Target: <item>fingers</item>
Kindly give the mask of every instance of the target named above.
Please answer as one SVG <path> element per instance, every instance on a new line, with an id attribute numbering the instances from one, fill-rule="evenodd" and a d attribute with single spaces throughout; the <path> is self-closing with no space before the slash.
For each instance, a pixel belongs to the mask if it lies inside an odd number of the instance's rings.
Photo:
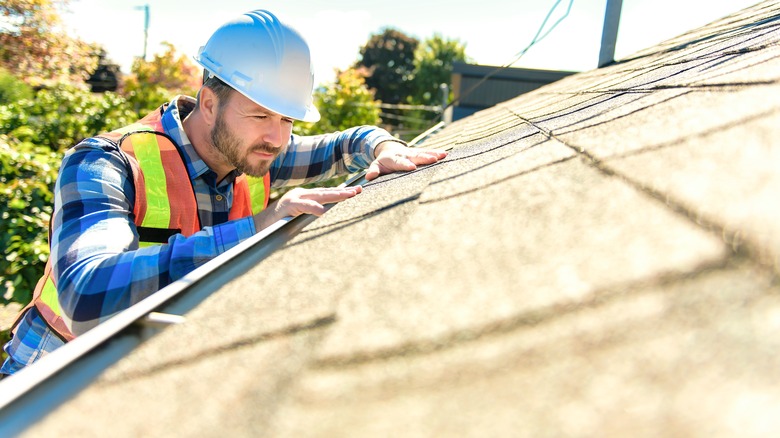
<path id="1" fill-rule="evenodd" d="M 256 230 L 262 230 L 279 220 L 286 217 L 296 217 L 302 214 L 308 214 L 320 216 L 327 211 L 325 205 L 342 201 L 357 195 L 363 191 L 361 186 L 348 187 L 320 188 L 311 189 L 297 188 L 288 192 L 278 200 L 273 208 L 264 209 L 253 217 Z"/>
<path id="2" fill-rule="evenodd" d="M 316 188 L 308 190 L 304 193 L 300 195 L 301 199 L 309 200 L 324 204 L 336 203 L 352 197 L 362 192 L 362 186 L 355 186 L 353 187 Z"/>
<path id="3" fill-rule="evenodd" d="M 300 199 L 292 206 L 295 209 L 291 211 L 289 215 L 294 217 L 303 214 L 308 214 L 318 216 L 320 216 L 325 213 L 326 209 L 322 204 L 314 200 L 306 199 Z"/>
<path id="4" fill-rule="evenodd" d="M 366 180 L 370 181 L 380 176 L 380 169 L 379 165 L 376 160 L 371 163 L 366 171 L 365 178 Z"/>
<path id="5" fill-rule="evenodd" d="M 398 150 L 397 149 L 380 154 L 377 159 L 372 162 L 366 172 L 365 178 L 370 181 L 381 175 L 394 172 L 416 170 L 418 165 L 427 165 L 435 163 L 443 159 L 447 156 L 447 152 L 433 149 L 418 149 L 406 148 Z"/>
<path id="6" fill-rule="evenodd" d="M 366 172 L 365 178 L 370 181 L 381 175 L 399 171 L 408 171 L 415 170 L 417 167 L 415 163 L 407 156 L 395 154 L 383 154 L 372 162 Z"/>
<path id="7" fill-rule="evenodd" d="M 447 156 L 447 154 L 445 151 L 431 150 L 422 150 L 418 151 L 412 150 L 412 151 L 416 152 L 408 158 L 417 165 L 425 165 L 432 164 L 441 160 Z"/>
<path id="8" fill-rule="evenodd" d="M 391 158 L 392 162 L 387 166 L 391 171 L 409 171 L 416 170 L 417 166 L 413 160 L 413 157 L 406 155 L 393 155 Z"/>
<path id="9" fill-rule="evenodd" d="M 277 207 L 277 211 L 279 215 L 296 217 L 302 214 L 308 214 L 320 216 L 326 212 L 325 205 L 339 202 L 352 197 L 362 192 L 362 186 L 355 186 L 353 187 L 343 187 L 323 188 L 305 189 L 301 188 L 292 190 L 283 196 L 280 200 Z"/>

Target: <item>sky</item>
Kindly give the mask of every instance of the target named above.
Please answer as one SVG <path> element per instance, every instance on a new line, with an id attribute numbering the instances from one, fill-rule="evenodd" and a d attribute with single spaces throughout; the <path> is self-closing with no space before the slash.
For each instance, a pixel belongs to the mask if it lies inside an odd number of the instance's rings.
<path id="1" fill-rule="evenodd" d="M 179 53 L 193 56 L 218 26 L 244 12 L 256 9 L 267 9 L 300 32 L 310 44 L 315 71 L 315 82 L 319 84 L 333 81 L 335 69 L 346 69 L 358 59 L 360 48 L 370 37 L 390 26 L 422 41 L 437 33 L 448 39 L 457 40 L 464 44 L 471 62 L 486 65 L 504 65 L 513 60 L 531 41 L 556 0 L 487 0 L 479 1 L 395 0 L 391 1 L 351 0 L 310 1 L 272 0 L 262 1 L 240 0 L 72 0 L 62 18 L 70 33 L 87 41 L 100 43 L 107 51 L 110 59 L 121 66 L 123 72 L 129 72 L 133 59 L 144 54 L 144 5 L 148 4 L 150 13 L 147 43 L 147 59 L 163 51 L 161 42 L 171 42 Z M 616 50 L 618 59 L 759 2 L 759 0 L 624 0 Z M 577 71 L 589 70 L 597 67 L 606 0 L 574 0 L 570 13 L 544 40 L 529 50 L 513 67 Z M 547 29 L 566 12 L 570 0 L 562 0 L 548 21 Z"/>

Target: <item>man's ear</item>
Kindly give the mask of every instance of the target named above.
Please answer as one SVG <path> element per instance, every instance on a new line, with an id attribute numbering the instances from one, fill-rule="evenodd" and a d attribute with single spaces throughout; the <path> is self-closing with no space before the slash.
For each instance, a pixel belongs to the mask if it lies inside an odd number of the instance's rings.
<path id="1" fill-rule="evenodd" d="M 217 117 L 219 103 L 218 98 L 211 88 L 207 87 L 202 87 L 200 91 L 200 95 L 198 100 L 199 104 L 199 109 L 205 122 L 210 126 L 214 124 Z"/>

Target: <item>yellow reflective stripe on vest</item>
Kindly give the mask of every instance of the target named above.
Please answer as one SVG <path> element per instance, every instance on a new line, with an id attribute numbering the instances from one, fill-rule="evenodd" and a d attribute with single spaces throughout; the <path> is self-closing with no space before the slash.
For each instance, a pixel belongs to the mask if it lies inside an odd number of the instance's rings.
<path id="1" fill-rule="evenodd" d="M 167 188 L 167 182 L 156 134 L 151 133 L 147 134 L 136 134 L 132 136 L 132 142 L 135 155 L 143 170 L 146 190 L 147 210 L 142 225 L 144 227 L 165 229 L 169 227 L 171 214 Z"/>
<path id="2" fill-rule="evenodd" d="M 40 300 L 51 310 L 54 315 L 58 316 L 62 315 L 58 299 L 58 293 L 51 276 L 48 276 L 41 292 Z M 154 243 L 140 242 L 139 247 L 146 247 L 160 244 Z"/>
<path id="3" fill-rule="evenodd" d="M 61 315 L 61 312 L 58 300 L 58 296 L 56 288 L 51 278 L 52 277 L 48 277 L 44 285 L 43 289 L 41 293 L 41 301 L 47 305 L 52 311 L 56 315 Z"/>
<path id="4" fill-rule="evenodd" d="M 252 213 L 257 214 L 265 208 L 265 200 L 266 196 L 265 191 L 264 177 L 254 177 L 247 175 L 247 181 L 249 189 L 252 206 Z"/>

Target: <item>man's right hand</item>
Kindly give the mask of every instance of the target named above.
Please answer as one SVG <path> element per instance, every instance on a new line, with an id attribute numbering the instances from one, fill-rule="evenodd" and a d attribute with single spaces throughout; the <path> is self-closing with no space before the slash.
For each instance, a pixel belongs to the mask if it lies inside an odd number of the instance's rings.
<path id="1" fill-rule="evenodd" d="M 354 196 L 362 192 L 362 186 L 348 187 L 319 188 L 311 189 L 297 188 L 288 192 L 273 204 L 254 216 L 255 227 L 258 232 L 285 217 L 295 217 L 302 214 L 309 214 L 320 216 L 326 211 L 325 204 L 337 203 Z"/>

